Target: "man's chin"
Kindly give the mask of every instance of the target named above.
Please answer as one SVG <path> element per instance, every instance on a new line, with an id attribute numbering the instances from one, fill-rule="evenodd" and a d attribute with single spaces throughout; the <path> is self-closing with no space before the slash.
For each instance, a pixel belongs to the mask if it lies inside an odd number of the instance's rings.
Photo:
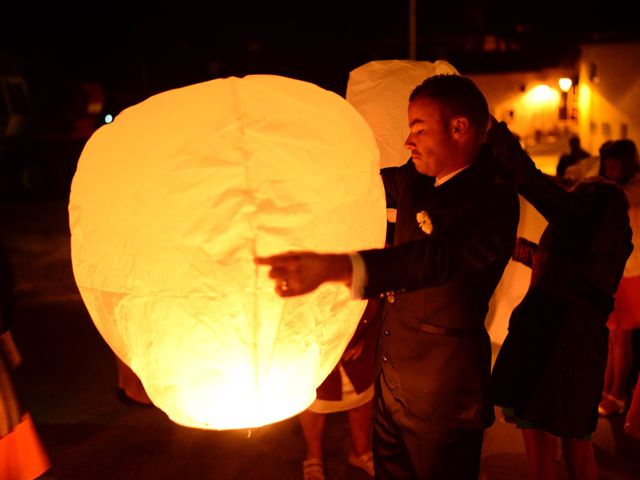
<path id="1" fill-rule="evenodd" d="M 429 170 L 427 166 L 423 163 L 414 159 L 411 160 L 413 161 L 416 171 L 424 175 L 431 176 L 429 172 Z"/>

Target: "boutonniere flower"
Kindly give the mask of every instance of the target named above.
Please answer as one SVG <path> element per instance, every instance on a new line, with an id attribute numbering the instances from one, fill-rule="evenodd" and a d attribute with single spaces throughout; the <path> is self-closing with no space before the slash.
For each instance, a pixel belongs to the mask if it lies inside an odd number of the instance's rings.
<path id="1" fill-rule="evenodd" d="M 430 235 L 433 230 L 433 225 L 431 220 L 429 216 L 426 211 L 419 211 L 416 216 L 418 224 L 421 229 L 425 234 Z"/>

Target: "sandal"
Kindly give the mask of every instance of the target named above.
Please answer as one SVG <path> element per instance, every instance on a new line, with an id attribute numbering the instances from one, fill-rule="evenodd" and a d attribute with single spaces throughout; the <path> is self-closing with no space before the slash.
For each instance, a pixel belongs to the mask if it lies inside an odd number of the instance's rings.
<path id="1" fill-rule="evenodd" d="M 324 475 L 323 464 L 322 460 L 317 458 L 311 458 L 303 461 L 303 476 L 304 480 L 323 480 L 325 479 Z"/>
<path id="2" fill-rule="evenodd" d="M 635 439 L 640 441 L 640 380 L 633 393 L 631 402 L 625 419 L 624 428 L 625 433 Z"/>
<path id="3" fill-rule="evenodd" d="M 360 456 L 356 456 L 355 454 L 349 453 L 348 462 L 353 466 L 361 469 L 365 471 L 369 476 L 374 477 L 374 470 L 373 455 L 371 451 L 369 451 L 364 454 Z"/>
<path id="4" fill-rule="evenodd" d="M 603 417 L 608 417 L 610 416 L 624 413 L 626 407 L 626 403 L 624 399 L 619 399 L 607 393 L 603 393 L 602 399 L 598 407 L 598 414 Z"/>

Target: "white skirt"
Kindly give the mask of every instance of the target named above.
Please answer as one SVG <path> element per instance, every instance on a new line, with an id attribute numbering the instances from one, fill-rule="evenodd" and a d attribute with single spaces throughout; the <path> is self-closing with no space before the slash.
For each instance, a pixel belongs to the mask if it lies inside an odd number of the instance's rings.
<path id="1" fill-rule="evenodd" d="M 341 364 L 338 366 L 342 382 L 342 400 L 337 401 L 316 399 L 308 408 L 311 412 L 326 414 L 350 410 L 366 403 L 373 399 L 374 393 L 374 384 L 359 394 L 356 392 L 354 387 L 345 372 Z"/>

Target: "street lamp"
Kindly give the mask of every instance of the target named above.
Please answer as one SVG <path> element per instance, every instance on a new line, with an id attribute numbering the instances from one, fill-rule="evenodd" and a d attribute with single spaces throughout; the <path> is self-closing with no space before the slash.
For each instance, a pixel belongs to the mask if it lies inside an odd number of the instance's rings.
<path id="1" fill-rule="evenodd" d="M 571 78 L 565 77 L 561 77 L 558 81 L 559 86 L 562 92 L 567 93 L 572 86 L 573 82 L 572 82 Z"/>
<path id="2" fill-rule="evenodd" d="M 565 77 L 561 77 L 558 82 L 559 87 L 562 93 L 561 96 L 561 101 L 559 109 L 559 120 L 567 120 L 568 118 L 567 112 L 568 104 L 568 92 L 572 86 L 573 82 L 572 82 L 571 78 Z"/>

